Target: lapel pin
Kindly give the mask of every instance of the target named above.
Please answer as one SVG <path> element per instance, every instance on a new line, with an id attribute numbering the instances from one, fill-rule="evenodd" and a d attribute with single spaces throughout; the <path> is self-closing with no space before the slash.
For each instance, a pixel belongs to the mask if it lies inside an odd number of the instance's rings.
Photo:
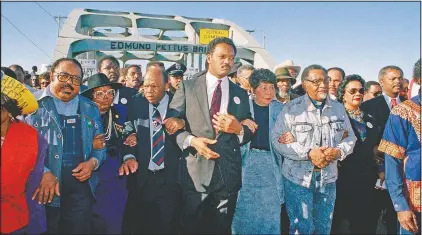
<path id="1" fill-rule="evenodd" d="M 372 129 L 373 127 L 373 125 L 369 122 L 366 123 L 367 127 L 368 127 Z"/>
<path id="2" fill-rule="evenodd" d="M 235 96 L 233 99 L 236 104 L 240 104 L 240 100 L 239 97 Z"/>
<path id="3" fill-rule="evenodd" d="M 123 104 L 127 104 L 127 99 L 125 98 L 123 98 L 119 101 Z"/>

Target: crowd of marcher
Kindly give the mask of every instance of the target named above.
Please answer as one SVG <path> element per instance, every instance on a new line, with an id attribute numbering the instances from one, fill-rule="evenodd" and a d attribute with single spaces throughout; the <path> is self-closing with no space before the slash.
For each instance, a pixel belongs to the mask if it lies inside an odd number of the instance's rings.
<path id="1" fill-rule="evenodd" d="M 112 56 L 102 57 L 97 64 L 98 73 L 83 80 L 82 66 L 76 59 L 63 58 L 54 62 L 49 72 L 38 75 L 35 65 L 28 79 L 20 65 L 2 67 L 1 98 L 1 234 L 290 234 L 337 234 L 343 232 L 345 222 L 351 234 L 376 234 L 380 214 L 389 234 L 420 234 L 421 226 L 420 184 L 421 180 L 421 141 L 420 58 L 414 65 L 410 81 L 404 78 L 402 68 L 391 65 L 380 68 L 377 82 L 364 80 L 359 74 L 347 73 L 338 67 L 328 68 L 315 64 L 304 67 L 300 78 L 301 67 L 288 60 L 271 69 L 258 69 L 248 64 L 235 63 L 236 47 L 230 38 L 217 38 L 209 43 L 206 58 L 206 68 L 188 80 L 182 80 L 187 67 L 177 62 L 166 69 L 162 62 L 149 62 L 143 75 L 141 65 L 131 65 L 121 68 L 118 60 Z"/>

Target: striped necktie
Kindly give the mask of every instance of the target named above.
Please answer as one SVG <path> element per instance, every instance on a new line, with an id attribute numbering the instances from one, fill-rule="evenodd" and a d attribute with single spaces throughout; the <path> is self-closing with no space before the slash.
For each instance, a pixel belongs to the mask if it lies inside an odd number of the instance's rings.
<path id="1" fill-rule="evenodd" d="M 161 124 L 162 122 L 160 113 L 158 109 L 157 108 L 159 104 L 154 104 L 153 107 L 152 122 L 153 120 L 153 128 L 152 149 L 152 160 L 157 166 L 161 166 L 164 162 L 164 132 L 163 128 Z"/>

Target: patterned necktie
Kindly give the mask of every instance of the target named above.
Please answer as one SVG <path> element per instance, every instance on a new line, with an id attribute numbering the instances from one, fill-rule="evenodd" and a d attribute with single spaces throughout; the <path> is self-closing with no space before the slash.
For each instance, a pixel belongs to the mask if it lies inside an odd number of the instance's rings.
<path id="1" fill-rule="evenodd" d="M 220 111 L 221 101 L 222 94 L 221 85 L 222 80 L 220 78 L 218 81 L 218 84 L 214 92 L 211 103 L 210 115 L 211 121 L 213 118 L 214 114 L 215 114 Z"/>
<path id="2" fill-rule="evenodd" d="M 162 122 L 160 114 L 158 109 L 157 108 L 159 104 L 155 104 L 154 106 L 153 104 L 153 111 L 152 118 L 153 124 L 152 153 L 152 161 L 158 166 L 160 166 L 164 161 L 164 131 L 161 124 Z"/>
<path id="3" fill-rule="evenodd" d="M 397 104 L 396 98 L 392 98 L 394 99 L 391 99 L 391 109 L 393 109 Z"/>

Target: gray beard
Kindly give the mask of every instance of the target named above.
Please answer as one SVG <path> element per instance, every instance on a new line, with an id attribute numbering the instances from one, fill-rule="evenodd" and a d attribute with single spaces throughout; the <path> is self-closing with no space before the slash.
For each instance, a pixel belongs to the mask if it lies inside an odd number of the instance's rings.
<path id="1" fill-rule="evenodd" d="M 280 97 L 281 98 L 285 99 L 289 97 L 289 92 L 287 92 L 279 91 L 278 94 Z"/>

